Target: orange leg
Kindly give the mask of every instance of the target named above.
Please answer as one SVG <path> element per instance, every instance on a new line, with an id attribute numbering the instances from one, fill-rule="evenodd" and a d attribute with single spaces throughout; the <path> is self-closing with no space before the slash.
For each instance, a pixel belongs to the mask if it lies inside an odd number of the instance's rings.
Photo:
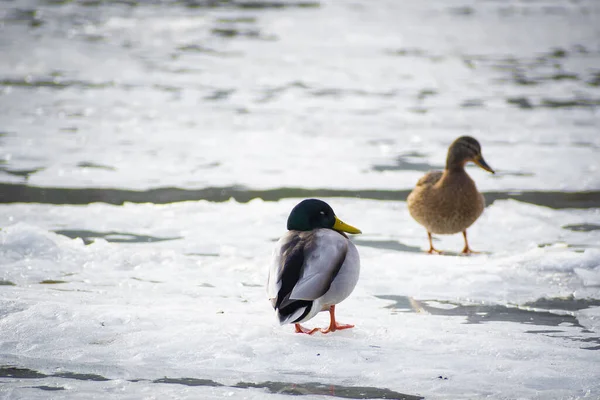
<path id="1" fill-rule="evenodd" d="M 300 324 L 296 323 L 295 326 L 295 333 L 302 333 L 311 335 L 318 331 L 322 332 L 324 335 L 330 332 L 334 332 L 337 330 L 349 329 L 354 327 L 354 325 L 348 324 L 339 324 L 335 319 L 335 305 L 331 305 L 329 309 L 330 317 L 330 324 L 328 328 L 324 329 L 320 328 L 316 328 L 310 329 L 302 327 Z"/>
<path id="2" fill-rule="evenodd" d="M 474 251 L 470 248 L 468 243 L 466 230 L 462 232 L 464 237 L 465 245 L 462 251 L 463 254 L 476 254 L 480 252 Z"/>
<path id="3" fill-rule="evenodd" d="M 325 329 L 321 329 L 321 332 L 325 334 L 331 332 L 335 332 L 336 330 L 340 330 L 352 328 L 354 327 L 354 325 L 348 324 L 338 324 L 336 320 L 335 319 L 335 305 L 331 305 L 329 309 L 330 317 L 330 323 L 329 327 Z"/>
<path id="4" fill-rule="evenodd" d="M 438 250 L 433 247 L 432 238 L 432 236 L 430 232 L 426 232 L 428 233 L 428 237 L 430 246 L 430 248 L 428 251 L 429 254 L 438 253 L 436 254 L 440 254 L 443 252 L 439 250 Z"/>

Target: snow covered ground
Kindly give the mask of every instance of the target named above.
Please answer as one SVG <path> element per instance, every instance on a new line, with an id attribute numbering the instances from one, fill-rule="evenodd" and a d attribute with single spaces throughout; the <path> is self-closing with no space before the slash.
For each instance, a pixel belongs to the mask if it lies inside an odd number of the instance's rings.
<path id="1" fill-rule="evenodd" d="M 409 218 L 405 203 L 347 199 L 329 200 L 340 217 L 363 229 L 364 234 L 354 237 L 362 257 L 362 276 L 355 293 L 338 308 L 339 320 L 356 324 L 353 330 L 311 337 L 294 334 L 291 326 L 279 327 L 264 293 L 265 274 L 274 240 L 283 232 L 285 217 L 297 200 L 289 199 L 274 203 L 256 200 L 246 204 L 193 202 L 159 205 L 144 204 L 71 206 L 25 205 L 3 206 L 1 215 L 0 258 L 4 283 L 1 293 L 2 308 L 0 353 L 5 363 L 49 375 L 41 378 L 7 380 L 2 390 L 10 397 L 45 398 L 46 392 L 30 388 L 41 385 L 66 389 L 65 397 L 101 397 L 107 394 L 157 397 L 221 397 L 266 398 L 265 389 L 236 389 L 238 382 L 282 382 L 286 387 L 314 382 L 330 385 L 371 387 L 430 398 L 596 398 L 600 389 L 598 370 L 600 342 L 600 230 L 585 232 L 563 228 L 584 223 L 600 226 L 599 210 L 558 211 L 512 201 L 495 202 L 470 232 L 472 246 L 486 253 L 473 256 L 430 256 L 419 251 L 426 246 L 426 233 Z M 461 236 L 442 238 L 437 247 L 454 252 L 462 248 Z M 227 387 L 186 387 L 183 378 L 208 379 Z M 105 381 L 78 380 L 60 376 L 64 372 L 101 376 Z M 168 384 L 147 384 L 165 377 L 179 381 L 179 390 Z M 89 245 L 63 235 L 96 237 Z M 306 325 L 326 325 L 326 316 L 319 316 Z M 67 232 L 77 226 L 80 233 Z"/>
<path id="2" fill-rule="evenodd" d="M 123 2 L 16 0 L 0 4 L 0 399 L 206 398 L 289 399 L 291 395 L 398 399 L 600 399 L 600 4 L 595 1 L 407 1 L 241 2 L 189 0 Z M 353 238 L 362 258 L 361 278 L 354 293 L 336 309 L 340 321 L 357 327 L 327 335 L 303 336 L 277 324 L 264 288 L 271 251 L 299 194 L 324 197 L 342 219 L 364 231 Z M 463 133 L 477 137 L 496 176 L 470 166 L 468 170 L 490 203 L 482 216 L 468 232 L 471 246 L 482 254 L 461 257 L 462 235 L 437 237 L 436 247 L 447 252 L 440 256 L 426 255 L 427 233 L 409 217 L 404 198 L 417 179 L 429 169 L 443 167 L 448 144 Z M 328 316 L 320 314 L 306 326 L 325 326 Z M 233 192 L 244 201 L 225 200 Z"/>

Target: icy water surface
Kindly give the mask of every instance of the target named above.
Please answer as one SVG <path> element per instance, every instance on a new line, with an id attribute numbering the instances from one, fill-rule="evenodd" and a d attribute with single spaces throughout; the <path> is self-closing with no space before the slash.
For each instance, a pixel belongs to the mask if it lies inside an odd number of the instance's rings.
<path id="1" fill-rule="evenodd" d="M 480 399 L 600 399 L 600 3 L 594 0 L 494 1 L 230 1 L 226 0 L 142 1 L 7 0 L 0 3 L 0 397 L 9 399 L 82 398 L 265 398 Z M 353 238 L 362 257 L 361 279 L 353 295 L 338 307 L 338 319 L 357 328 L 328 335 L 302 336 L 276 324 L 264 287 L 270 253 L 292 207 L 303 197 L 326 198 L 342 219 L 365 232 Z M 428 170 L 443 168 L 448 144 L 465 133 L 477 137 L 495 176 L 469 165 L 468 170 L 487 199 L 487 210 L 469 231 L 470 244 L 481 254 L 461 257 L 462 235 L 434 238 L 445 255 L 428 256 L 426 232 L 408 215 L 405 200 L 417 180 Z M 328 317 L 320 315 L 306 325 L 326 325 Z"/>

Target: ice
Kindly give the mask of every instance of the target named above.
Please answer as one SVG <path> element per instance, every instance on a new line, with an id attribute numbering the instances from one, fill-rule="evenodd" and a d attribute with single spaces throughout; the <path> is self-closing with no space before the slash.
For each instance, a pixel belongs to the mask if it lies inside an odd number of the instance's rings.
<path id="1" fill-rule="evenodd" d="M 600 231 L 599 4 L 596 0 L 492 1 L 319 1 L 213 1 L 193 0 L 63 1 L 19 0 L 0 4 L 0 399 L 209 398 L 282 399 L 301 394 L 303 398 L 510 399 L 600 399 Z M 306 337 L 278 324 L 264 289 L 272 248 L 284 231 L 287 214 L 305 196 L 324 197 L 342 219 L 365 232 L 352 238 L 361 254 L 362 272 L 356 291 L 335 311 L 340 322 L 357 324 L 354 329 Z M 434 237 L 444 256 L 426 255 L 427 232 L 410 218 L 404 198 L 425 171 L 444 168 L 448 145 L 461 134 L 477 137 L 495 176 L 469 164 L 467 170 L 489 202 L 483 215 L 468 231 L 470 246 L 481 253 L 461 257 L 462 235 Z M 305 325 L 326 326 L 329 317 L 322 313 Z"/>
<path id="2" fill-rule="evenodd" d="M 599 186 L 597 86 L 593 84 L 598 63 L 597 4 L 588 0 L 574 5 L 560 0 L 526 6 L 514 1 L 507 5 L 469 2 L 465 16 L 443 1 L 398 5 L 388 0 L 376 6 L 327 1 L 321 7 L 269 12 L 159 6 L 127 9 L 117 4 L 106 4 L 105 13 L 93 14 L 81 4 L 65 4 L 63 8 L 26 1 L 44 17 L 44 34 L 34 38 L 15 32 L 13 40 L 3 42 L 5 50 L 0 72 L 10 80 L 31 83 L 32 87 L 7 84 L 7 94 L 0 97 L 4 117 L 1 158 L 10 157 L 12 170 L 38 170 L 20 181 L 43 187 L 196 188 L 241 185 L 255 189 L 281 187 L 283 182 L 296 188 L 409 189 L 420 176 L 419 171 L 397 165 L 398 156 L 438 168 L 444 164 L 447 147 L 455 137 L 466 134 L 478 137 L 489 164 L 499 171 L 495 178 L 473 169 L 481 190 L 597 190 Z M 220 29 L 232 29 L 241 36 L 232 41 L 215 34 Z M 257 37 L 247 38 L 242 33 L 257 31 Z M 392 168 L 382 173 L 375 169 L 378 165 Z M 16 180 L 13 175 L 3 174 L 3 181 Z M 569 160 L 567 169 L 559 160 Z M 87 23 L 67 23 L 71 19 Z"/>
<path id="3" fill-rule="evenodd" d="M 600 391 L 596 369 L 598 337 L 598 305 L 566 311 L 559 304 L 550 310 L 537 300 L 571 298 L 571 303 L 599 297 L 600 255 L 598 231 L 580 232 L 560 227 L 583 222 L 600 224 L 597 210 L 553 210 L 508 200 L 494 202 L 470 231 L 472 246 L 485 253 L 471 256 L 430 256 L 418 250 L 426 245 L 426 233 L 409 217 L 405 203 L 354 199 L 326 199 L 342 219 L 362 229 L 365 234 L 355 236 L 362 262 L 361 278 L 354 294 L 337 308 L 339 321 L 357 324 L 355 329 L 327 335 L 305 336 L 294 334 L 291 326 L 279 326 L 267 300 L 264 286 L 271 250 L 277 237 L 284 231 L 285 218 L 297 199 L 275 202 L 187 202 L 164 205 L 145 204 L 70 206 L 20 204 L 0 206 L 0 250 L 1 280 L 15 284 L 1 289 L 0 352 L 6 363 L 50 375 L 66 372 L 97 375 L 108 380 L 92 384 L 59 376 L 40 380 L 43 384 L 65 387 L 67 392 L 94 397 L 103 392 L 135 397 L 146 390 L 137 380 L 173 379 L 176 385 L 156 384 L 156 395 L 259 398 L 271 391 L 235 388 L 239 382 L 282 382 L 289 385 L 320 382 L 326 385 L 367 386 L 439 399 L 504 395 L 513 398 L 592 398 Z M 99 233 L 108 231 L 178 239 L 150 242 L 123 243 L 91 238 L 89 244 L 54 233 L 66 227 Z M 2 390 L 7 396 L 28 397 L 32 392 L 19 389 L 18 381 L 9 381 Z M 436 247 L 453 252 L 461 249 L 460 237 L 443 237 Z M 186 386 L 184 378 L 208 379 L 226 387 Z M 306 325 L 326 325 L 326 316 L 321 314 Z"/>

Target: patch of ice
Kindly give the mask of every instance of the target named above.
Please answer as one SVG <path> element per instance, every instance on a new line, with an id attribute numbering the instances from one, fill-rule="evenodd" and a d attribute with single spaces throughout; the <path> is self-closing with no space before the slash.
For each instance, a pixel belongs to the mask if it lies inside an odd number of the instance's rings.
<path id="1" fill-rule="evenodd" d="M 140 386 L 127 380 L 156 380 L 164 377 L 209 379 L 230 386 L 242 381 L 298 383 L 315 382 L 352 386 L 370 386 L 439 399 L 491 396 L 500 392 L 516 398 L 559 398 L 600 393 L 595 372 L 596 352 L 588 349 L 598 340 L 598 307 L 554 314 L 541 314 L 538 322 L 525 319 L 539 311 L 521 311 L 517 306 L 542 298 L 598 298 L 598 288 L 588 284 L 598 279 L 598 231 L 582 232 L 560 228 L 583 221 L 600 224 L 600 216 L 595 210 L 553 210 L 512 201 L 497 201 L 469 231 L 472 246 L 490 253 L 467 257 L 426 255 L 418 249 L 426 247 L 426 232 L 409 217 L 405 203 L 349 199 L 327 199 L 341 219 L 362 229 L 365 234 L 354 237 L 362 259 L 361 278 L 354 294 L 337 308 L 339 321 L 358 325 L 354 330 L 310 337 L 294 334 L 291 326 L 279 327 L 266 298 L 264 284 L 272 246 L 285 229 L 284 222 L 296 199 L 275 202 L 226 203 L 192 202 L 163 205 L 144 204 L 71 206 L 20 204 L 0 206 L 1 241 L 0 268 L 2 278 L 17 285 L 0 287 L 2 341 L 0 354 L 6 361 L 50 375 L 57 370 L 100 375 L 111 381 L 96 384 L 65 381 L 57 378 L 42 380 L 92 391 L 111 386 L 125 393 L 139 393 Z M 49 231 L 60 229 L 120 232 L 182 238 L 154 243 L 112 243 L 100 238 L 88 245 Z M 454 251 L 462 249 L 461 235 L 442 237 L 436 246 Z M 205 388 L 193 392 L 216 397 L 239 389 Z M 399 314 L 391 308 L 386 296 L 409 300 Z M 157 394 L 184 393 L 170 386 L 151 384 Z M 306 325 L 319 327 L 328 321 L 322 313 Z M 241 396 L 256 397 L 258 389 L 249 389 Z M 24 390 L 13 381 L 9 387 L 19 394 Z M 63 282 L 40 285 L 44 278 Z M 20 223 L 5 226 L 10 219 Z"/>

